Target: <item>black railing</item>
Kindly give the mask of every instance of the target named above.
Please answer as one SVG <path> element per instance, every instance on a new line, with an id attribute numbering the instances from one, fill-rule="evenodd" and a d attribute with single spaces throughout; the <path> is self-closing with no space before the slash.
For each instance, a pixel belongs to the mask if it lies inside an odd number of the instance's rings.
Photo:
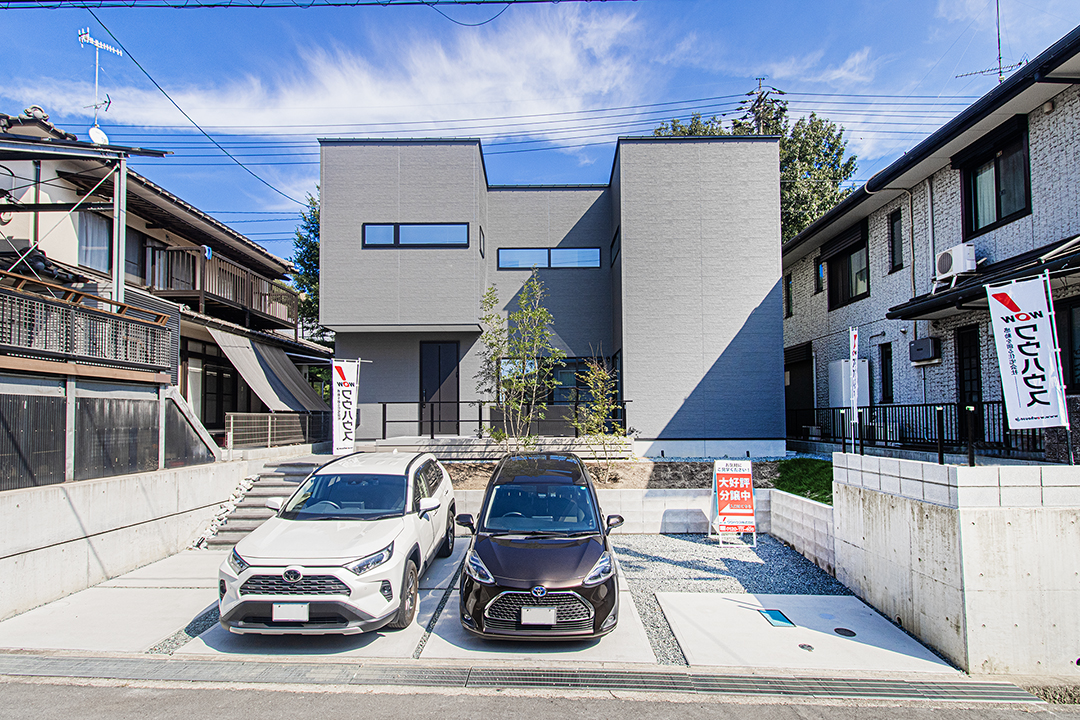
<path id="1" fill-rule="evenodd" d="M 469 436 L 480 437 L 484 435 L 484 428 L 507 429 L 502 407 L 488 402 L 475 401 L 380 402 L 382 417 L 381 439 L 409 434 L 434 438 L 438 435 Z M 528 430 L 529 434 L 545 437 L 578 437 L 578 432 L 569 421 L 579 410 L 579 404 L 572 402 L 547 403 L 543 418 L 534 419 L 533 424 Z M 616 431 L 616 426 L 626 429 L 626 405 L 631 401 L 625 401 L 614 405 L 609 431 Z M 406 430 L 400 434 L 391 431 Z"/>
<path id="2" fill-rule="evenodd" d="M 817 441 L 846 444 L 854 450 L 859 442 L 867 446 L 936 450 L 939 444 L 950 452 L 965 451 L 969 444 L 981 453 L 1010 455 L 1041 454 L 1043 450 L 1043 435 L 1040 429 L 1013 430 L 1009 428 L 1004 401 L 986 401 L 967 405 L 955 403 L 879 405 L 859 408 L 859 423 L 852 424 L 850 408 L 822 408 L 786 411 L 787 439 Z M 938 411 L 940 407 L 943 421 L 939 428 Z"/>

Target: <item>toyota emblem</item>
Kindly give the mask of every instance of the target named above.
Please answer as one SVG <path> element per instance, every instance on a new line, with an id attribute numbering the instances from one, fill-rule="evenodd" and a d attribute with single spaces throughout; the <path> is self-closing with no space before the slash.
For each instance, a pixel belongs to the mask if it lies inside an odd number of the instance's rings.
<path id="1" fill-rule="evenodd" d="M 300 581 L 303 577 L 302 571 L 299 568 L 291 567 L 285 570 L 282 575 L 283 580 L 288 583 L 295 583 Z"/>
<path id="2" fill-rule="evenodd" d="M 532 588 L 531 592 L 534 597 L 541 598 L 547 594 L 547 590 L 542 586 L 537 586 Z"/>

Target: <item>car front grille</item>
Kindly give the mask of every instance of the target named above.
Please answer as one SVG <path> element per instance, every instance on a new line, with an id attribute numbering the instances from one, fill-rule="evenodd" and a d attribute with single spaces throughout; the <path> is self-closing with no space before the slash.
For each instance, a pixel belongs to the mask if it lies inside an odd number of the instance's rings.
<path id="1" fill-rule="evenodd" d="M 575 592 L 552 592 L 540 598 L 534 597 L 531 593 L 507 591 L 497 596 L 489 605 L 484 614 L 485 627 L 492 631 L 508 631 L 538 633 L 565 633 L 592 632 L 594 611 L 591 605 Z M 556 624 L 552 626 L 522 625 L 520 621 L 522 607 L 554 607 L 556 611 Z"/>
<path id="2" fill-rule="evenodd" d="M 350 595 L 350 588 L 338 578 L 331 575 L 317 575 L 307 576 L 294 583 L 288 583 L 279 575 L 255 575 L 244 582 L 240 589 L 240 595 Z"/>

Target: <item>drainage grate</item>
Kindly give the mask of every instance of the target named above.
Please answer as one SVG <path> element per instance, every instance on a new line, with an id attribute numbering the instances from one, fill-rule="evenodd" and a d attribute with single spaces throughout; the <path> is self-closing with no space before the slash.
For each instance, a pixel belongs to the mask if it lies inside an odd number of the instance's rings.
<path id="1" fill-rule="evenodd" d="M 342 663 L 179 660 L 174 658 L 62 657 L 0 653 L 0 675 L 19 676 L 96 678 L 141 680 L 298 684 L 346 684 L 475 688 L 549 688 L 612 691 L 664 692 L 844 699 L 919 700 L 966 702 L 1035 703 L 1042 701 L 1012 684 L 991 682 L 855 679 L 712 674 L 706 673 L 587 669 L 557 669 L 380 665 L 351 665 Z"/>

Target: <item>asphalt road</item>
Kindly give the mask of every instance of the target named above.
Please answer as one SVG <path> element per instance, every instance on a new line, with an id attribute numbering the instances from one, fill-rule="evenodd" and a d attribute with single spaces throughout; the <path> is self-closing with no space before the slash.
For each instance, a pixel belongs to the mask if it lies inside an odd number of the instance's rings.
<path id="1" fill-rule="evenodd" d="M 549 693 L 478 692 L 474 691 L 432 692 L 405 688 L 383 692 L 356 688 L 344 690 L 323 686 L 304 691 L 272 687 L 214 687 L 96 684 L 0 678 L 0 718 L 47 720 L 95 719 L 122 720 L 154 720 L 160 718 L 261 718 L 317 718 L 323 720 L 370 717 L 378 720 L 469 717 L 520 718 L 618 718 L 622 720 L 671 720 L 744 720 L 751 718 L 769 720 L 970 720 L 996 720 L 1008 718 L 1036 718 L 1080 720 L 1080 706 L 1013 706 L 905 704 L 880 705 L 854 704 L 829 705 L 756 703 L 742 698 L 737 702 L 686 696 L 651 697 L 586 694 L 565 697 Z"/>

